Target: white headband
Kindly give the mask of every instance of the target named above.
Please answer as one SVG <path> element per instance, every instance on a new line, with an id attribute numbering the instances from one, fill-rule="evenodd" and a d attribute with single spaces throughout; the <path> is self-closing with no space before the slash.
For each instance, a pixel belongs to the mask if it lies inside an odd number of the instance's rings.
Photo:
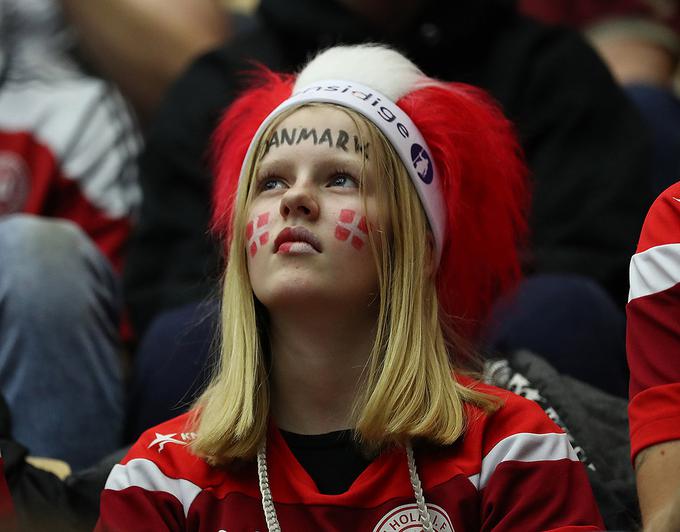
<path id="1" fill-rule="evenodd" d="M 431 153 L 424 138 L 409 116 L 387 97 L 375 90 L 358 83 L 339 80 L 322 80 L 303 87 L 282 103 L 267 116 L 257 130 L 249 147 L 241 170 L 240 181 L 242 181 L 250 159 L 254 156 L 258 140 L 275 117 L 287 109 L 307 102 L 319 102 L 334 103 L 357 111 L 377 126 L 391 143 L 407 170 L 416 189 L 429 221 L 435 241 L 437 265 L 441 257 L 444 242 L 446 218 L 446 213 L 440 181 Z"/>

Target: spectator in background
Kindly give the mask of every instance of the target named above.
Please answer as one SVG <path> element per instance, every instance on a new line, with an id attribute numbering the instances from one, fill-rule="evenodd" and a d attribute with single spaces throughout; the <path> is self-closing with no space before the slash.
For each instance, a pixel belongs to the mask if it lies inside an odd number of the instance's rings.
<path id="1" fill-rule="evenodd" d="M 77 30 L 81 52 L 102 75 L 114 80 L 122 92 L 132 104 L 143 121 L 149 120 L 154 114 L 166 90 L 191 62 L 197 56 L 219 45 L 231 34 L 231 21 L 220 0 L 101 0 L 54 0 L 60 2 L 71 22 Z"/>
<path id="2" fill-rule="evenodd" d="M 653 162 L 653 192 L 655 196 L 680 178 L 680 101 L 673 85 L 678 73 L 678 60 L 680 56 L 680 1 L 673 0 L 520 0 L 519 5 L 522 11 L 547 23 L 567 25 L 582 30 L 610 68 L 611 72 L 637 106 L 653 134 L 654 155 Z"/>
<path id="3" fill-rule="evenodd" d="M 141 144 L 136 125 L 117 91 L 108 83 L 85 74 L 71 55 L 73 40 L 62 19 L 58 4 L 50 0 L 1 0 L 0 5 L 0 241 L 0 389 L 13 413 L 15 438 L 28 447 L 31 454 L 62 459 L 78 470 L 121 446 L 124 408 L 119 325 L 121 302 L 119 279 L 124 260 L 125 246 L 140 197 L 136 159 Z"/>
<path id="4" fill-rule="evenodd" d="M 652 206 L 646 218 L 636 253 L 632 258 L 630 272 L 630 294 L 627 309 L 627 353 L 631 373 L 629 414 L 630 422 L 631 456 L 635 469 L 641 512 L 646 532 L 680 530 L 680 181 L 662 193 Z"/>
<path id="5" fill-rule="evenodd" d="M 126 292 L 136 330 L 144 337 L 134 365 L 132 436 L 172 415 L 182 398 L 188 400 L 201 383 L 200 368 L 205 364 L 213 323 L 214 308 L 201 309 L 200 302 L 214 294 L 221 256 L 208 233 L 212 182 L 206 155 L 209 137 L 221 112 L 240 90 L 240 77 L 256 60 L 276 70 L 295 70 L 314 50 L 340 42 L 386 41 L 406 53 L 431 76 L 476 84 L 491 92 L 517 126 L 533 177 L 534 199 L 531 215 L 531 242 L 523 261 L 528 280 L 515 299 L 523 312 L 498 310 L 497 325 L 487 334 L 491 347 L 507 349 L 530 348 L 546 356 L 557 369 L 624 396 L 626 383 L 623 306 L 627 289 L 627 265 L 649 200 L 648 145 L 640 118 L 599 59 L 579 37 L 569 30 L 549 29 L 519 16 L 511 0 L 430 1 L 262 0 L 254 17 L 252 27 L 192 62 L 171 87 L 148 130 L 148 143 L 140 163 L 145 199 L 125 275 Z M 133 30 L 136 26 L 113 11 L 99 23 Z M 144 34 L 126 33 L 128 39 L 143 40 Z M 109 49 L 116 51 L 115 41 L 109 41 Z M 474 207 L 493 210 L 492 204 Z"/>

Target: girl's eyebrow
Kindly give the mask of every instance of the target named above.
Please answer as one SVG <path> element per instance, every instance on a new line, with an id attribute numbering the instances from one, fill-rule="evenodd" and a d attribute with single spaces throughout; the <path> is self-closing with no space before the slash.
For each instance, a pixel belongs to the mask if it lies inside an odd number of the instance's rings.
<path id="1" fill-rule="evenodd" d="M 258 175 L 264 170 L 268 171 L 272 169 L 281 169 L 281 171 L 292 170 L 298 163 L 299 157 L 281 152 L 272 151 L 265 159 L 261 159 L 256 170 Z M 358 167 L 362 165 L 362 160 L 360 154 L 349 151 L 328 150 L 315 164 L 318 166 L 349 165 Z"/>

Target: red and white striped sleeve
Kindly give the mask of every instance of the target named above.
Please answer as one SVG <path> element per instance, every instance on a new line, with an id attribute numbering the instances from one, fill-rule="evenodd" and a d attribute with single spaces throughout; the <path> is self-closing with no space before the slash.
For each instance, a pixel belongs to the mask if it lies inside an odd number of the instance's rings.
<path id="1" fill-rule="evenodd" d="M 187 522 L 187 516 L 193 503 L 203 489 L 199 486 L 203 471 L 208 467 L 206 463 L 187 452 L 185 448 L 196 435 L 185 431 L 187 415 L 183 415 L 158 426 L 144 433 L 130 450 L 124 459 L 112 469 L 101 496 L 99 520 L 96 527 L 97 531 L 113 532 L 134 530 L 144 531 L 185 530 Z"/>
<path id="2" fill-rule="evenodd" d="M 483 456 L 480 474 L 469 478 L 480 492 L 482 525 L 480 530 L 498 532 L 522 530 L 571 532 L 604 530 L 604 526 L 585 468 L 578 458 L 565 433 L 551 421 L 537 404 L 509 393 L 504 398 L 505 404 L 498 412 L 490 417 L 481 442 Z"/>
<path id="3" fill-rule="evenodd" d="M 200 488 L 188 480 L 170 477 L 155 463 L 147 458 L 130 458 L 114 467 L 107 481 L 100 503 L 100 515 L 96 530 L 111 532 L 138 530 L 160 531 L 185 529 L 186 519 L 189 508 Z"/>
<path id="4" fill-rule="evenodd" d="M 645 448 L 658 443 L 680 439 L 680 182 L 666 189 L 656 200 L 650 209 L 644 224 L 636 253 L 632 258 L 630 266 L 630 290 L 627 308 L 627 354 L 630 371 L 630 397 L 629 412 L 631 447 L 631 458 L 634 464 L 636 455 Z"/>

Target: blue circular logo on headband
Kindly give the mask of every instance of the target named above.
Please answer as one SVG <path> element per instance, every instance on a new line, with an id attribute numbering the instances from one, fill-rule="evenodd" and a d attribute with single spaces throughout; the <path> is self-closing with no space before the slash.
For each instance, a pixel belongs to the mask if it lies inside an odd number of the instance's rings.
<path id="1" fill-rule="evenodd" d="M 431 184 L 433 177 L 433 166 L 429 155 L 425 149 L 421 145 L 414 143 L 411 147 L 411 156 L 412 162 L 417 173 L 421 180 L 426 184 Z"/>

